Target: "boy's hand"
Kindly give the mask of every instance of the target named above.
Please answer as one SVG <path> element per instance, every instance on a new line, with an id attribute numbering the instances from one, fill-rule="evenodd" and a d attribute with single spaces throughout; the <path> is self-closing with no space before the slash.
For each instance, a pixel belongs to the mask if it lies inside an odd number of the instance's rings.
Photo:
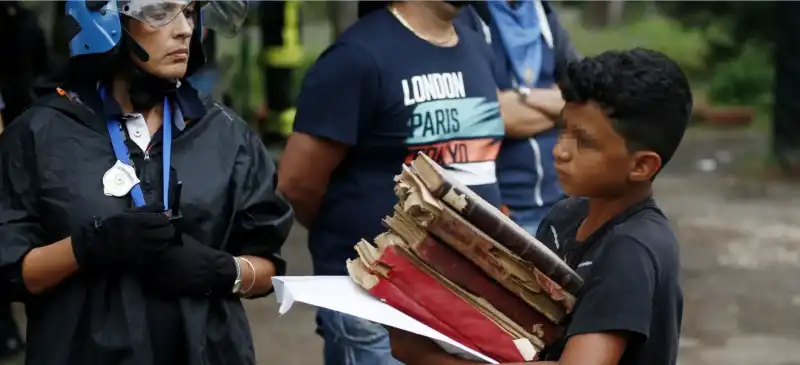
<path id="1" fill-rule="evenodd" d="M 430 356 L 440 356 L 446 353 L 437 345 L 429 339 L 412 333 L 387 326 L 390 337 L 392 356 L 407 365 L 412 365 L 425 363 Z"/>
<path id="2" fill-rule="evenodd" d="M 394 328 L 386 326 L 390 336 L 392 356 L 406 365 L 467 365 L 476 363 L 465 360 L 459 359 L 448 354 L 444 350 L 431 340 L 419 335 Z"/>

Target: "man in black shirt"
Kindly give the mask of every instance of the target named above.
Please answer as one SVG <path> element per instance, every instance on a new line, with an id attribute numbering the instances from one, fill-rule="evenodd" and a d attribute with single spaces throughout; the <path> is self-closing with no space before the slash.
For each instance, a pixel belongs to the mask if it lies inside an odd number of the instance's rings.
<path id="1" fill-rule="evenodd" d="M 563 190 L 573 197 L 557 204 L 543 221 L 536 236 L 550 247 L 585 279 L 573 312 L 566 319 L 566 337 L 539 353 L 539 361 L 572 365 L 672 365 L 676 363 L 683 304 L 679 278 L 678 245 L 668 222 L 651 197 L 653 179 L 674 154 L 686 130 L 692 105 L 692 99 L 687 80 L 677 64 L 662 53 L 641 49 L 614 51 L 570 63 L 560 86 L 566 103 L 563 111 L 558 145 L 554 148 L 555 164 Z M 473 363 L 451 357 L 429 341 L 394 329 L 391 333 L 393 355 L 407 365 L 456 365 Z"/>

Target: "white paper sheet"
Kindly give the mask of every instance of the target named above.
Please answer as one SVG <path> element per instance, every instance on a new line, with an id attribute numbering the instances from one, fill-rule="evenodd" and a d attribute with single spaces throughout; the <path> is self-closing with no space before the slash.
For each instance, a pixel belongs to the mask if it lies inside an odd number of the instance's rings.
<path id="1" fill-rule="evenodd" d="M 370 295 L 346 276 L 305 276 L 291 277 L 273 277 L 273 283 L 277 300 L 280 305 L 279 314 L 284 314 L 289 311 L 295 302 L 303 303 L 317 307 L 329 309 L 361 318 L 384 325 L 400 329 L 430 338 L 436 342 L 449 353 L 468 359 L 493 364 L 498 364 L 498 362 L 455 341 Z"/>

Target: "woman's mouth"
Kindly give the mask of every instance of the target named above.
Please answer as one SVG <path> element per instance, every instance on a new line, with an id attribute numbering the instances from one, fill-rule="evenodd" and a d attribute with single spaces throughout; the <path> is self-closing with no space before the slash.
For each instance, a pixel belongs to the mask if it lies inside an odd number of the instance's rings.
<path id="1" fill-rule="evenodd" d="M 171 51 L 165 56 L 179 59 L 183 59 L 188 58 L 188 54 L 189 54 L 188 48 L 182 48 Z"/>

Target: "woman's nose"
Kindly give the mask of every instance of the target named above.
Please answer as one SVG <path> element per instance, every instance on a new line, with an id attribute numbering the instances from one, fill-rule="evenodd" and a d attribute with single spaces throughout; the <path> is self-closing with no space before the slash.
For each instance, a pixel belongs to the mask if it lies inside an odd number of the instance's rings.
<path id="1" fill-rule="evenodd" d="M 190 38 L 194 30 L 193 23 L 192 19 L 187 18 L 184 14 L 180 14 L 175 21 L 178 24 L 175 24 L 176 31 L 176 36 L 180 38 Z"/>

